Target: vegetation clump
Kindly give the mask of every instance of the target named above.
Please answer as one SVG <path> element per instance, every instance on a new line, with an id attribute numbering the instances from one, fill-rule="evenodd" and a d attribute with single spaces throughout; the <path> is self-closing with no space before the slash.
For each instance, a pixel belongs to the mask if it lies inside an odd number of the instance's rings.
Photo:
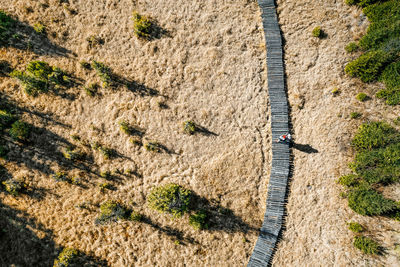
<path id="1" fill-rule="evenodd" d="M 349 225 L 348 226 L 349 230 L 350 230 L 355 233 L 359 233 L 364 231 L 364 227 L 360 224 L 356 222 L 351 222 L 347 224 Z"/>
<path id="2" fill-rule="evenodd" d="M 196 213 L 189 216 L 189 223 L 193 228 L 197 230 L 208 229 L 208 216 L 206 211 L 205 210 L 201 210 Z"/>
<path id="3" fill-rule="evenodd" d="M 44 25 L 40 22 L 36 23 L 35 23 L 33 27 L 33 28 L 35 31 L 36 32 L 40 34 L 45 33 L 46 29 Z"/>
<path id="4" fill-rule="evenodd" d="M 104 192 L 106 190 L 110 190 L 112 188 L 111 184 L 110 184 L 106 182 L 104 183 L 102 183 L 98 184 L 98 188 L 99 187 L 101 192 Z"/>
<path id="5" fill-rule="evenodd" d="M 130 220 L 132 221 L 139 222 L 143 221 L 144 217 L 143 215 L 138 212 L 134 211 L 132 211 L 129 217 Z"/>
<path id="6" fill-rule="evenodd" d="M 359 47 L 357 43 L 353 42 L 349 43 L 345 48 L 346 52 L 350 53 L 358 51 Z"/>
<path id="7" fill-rule="evenodd" d="M 25 183 L 22 182 L 14 179 L 7 179 L 7 180 L 2 182 L 3 185 L 6 191 L 10 194 L 14 196 L 16 196 L 18 195 L 26 189 L 26 187 Z"/>
<path id="8" fill-rule="evenodd" d="M 0 110 L 0 131 L 2 131 L 10 127 L 17 119 L 18 118 L 9 112 L 5 110 Z"/>
<path id="9" fill-rule="evenodd" d="M 192 121 L 188 120 L 183 123 L 183 131 L 188 134 L 191 135 L 192 135 L 196 132 L 197 128 L 195 123 Z"/>
<path id="10" fill-rule="evenodd" d="M 40 93 L 43 93 L 48 91 L 52 88 L 63 86 L 67 86 L 70 82 L 67 74 L 59 68 L 50 66 L 48 63 L 41 61 L 31 61 L 27 66 L 25 72 L 21 71 L 15 70 L 9 75 L 19 80 L 23 86 L 25 91 L 29 95 L 36 96 Z"/>
<path id="11" fill-rule="evenodd" d="M 103 89 L 104 88 L 108 88 L 112 86 L 113 84 L 113 76 L 111 68 L 110 68 L 102 63 L 101 62 L 93 61 L 92 62 L 92 68 L 96 71 L 102 82 Z"/>
<path id="12" fill-rule="evenodd" d="M 63 153 L 64 157 L 69 160 L 74 161 L 79 161 L 84 159 L 85 155 L 84 153 L 78 150 L 71 148 L 73 147 L 68 147 Z"/>
<path id="13" fill-rule="evenodd" d="M 356 99 L 362 102 L 366 101 L 367 99 L 368 101 L 368 95 L 364 93 L 359 93 L 358 95 L 357 93 Z"/>
<path id="14" fill-rule="evenodd" d="M 379 254 L 381 250 L 381 248 L 377 242 L 370 238 L 363 236 L 356 236 L 353 243 L 354 247 L 355 247 L 360 250 L 365 254 L 374 255 Z"/>
<path id="15" fill-rule="evenodd" d="M 74 263 L 77 259 L 79 254 L 77 250 L 72 248 L 64 248 L 62 252 L 60 253 L 58 257 L 54 262 L 54 263 L 53 267 L 67 267 Z"/>
<path id="16" fill-rule="evenodd" d="M 31 125 L 25 122 L 18 120 L 11 125 L 11 129 L 9 131 L 10 136 L 15 140 L 22 142 L 24 142 L 28 141 L 31 134 Z"/>
<path id="17" fill-rule="evenodd" d="M 126 219 L 128 215 L 128 211 L 119 203 L 114 201 L 108 200 L 100 205 L 100 215 L 96 218 L 95 223 L 98 224 L 104 224 L 110 222 L 115 222 L 121 219 Z"/>
<path id="18" fill-rule="evenodd" d="M 150 207 L 151 208 L 160 212 L 165 212 L 171 214 L 174 218 L 180 217 L 189 210 L 189 206 L 191 201 L 192 195 L 191 191 L 186 189 L 179 185 L 172 183 L 161 186 L 155 187 L 147 197 L 147 201 Z"/>
<path id="19" fill-rule="evenodd" d="M 395 105 L 400 104 L 400 60 L 400 26 L 400 6 L 397 0 L 382 1 L 372 0 L 346 0 L 347 4 L 358 5 L 364 8 L 363 11 L 371 23 L 366 34 L 359 40 L 359 47 L 364 53 L 358 58 L 348 64 L 345 69 L 346 73 L 351 76 L 360 78 L 364 82 L 382 81 L 387 87 L 378 92 L 377 97 L 384 99 L 388 105 Z M 356 47 L 353 45 L 348 49 L 352 50 Z"/>
<path id="20" fill-rule="evenodd" d="M 144 146 L 147 151 L 156 152 L 161 152 L 162 148 L 160 144 L 156 142 L 149 142 L 144 145 Z"/>
<path id="21" fill-rule="evenodd" d="M 350 116 L 352 119 L 357 119 L 361 117 L 363 115 L 361 113 L 357 112 L 352 112 L 351 111 Z"/>
<path id="22" fill-rule="evenodd" d="M 312 34 L 314 37 L 321 38 L 323 37 L 323 32 L 320 26 L 315 27 L 312 31 Z"/>
<path id="23" fill-rule="evenodd" d="M 134 23 L 133 28 L 134 26 L 134 32 L 137 37 L 145 38 L 149 38 L 151 34 L 152 30 L 152 24 L 150 20 L 146 17 L 141 15 L 136 12 L 133 13 L 133 18 L 132 18 Z"/>

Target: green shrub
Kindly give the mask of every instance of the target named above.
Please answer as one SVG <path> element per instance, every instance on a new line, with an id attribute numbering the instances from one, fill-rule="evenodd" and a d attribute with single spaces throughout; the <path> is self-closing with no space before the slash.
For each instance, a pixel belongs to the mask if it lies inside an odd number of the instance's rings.
<path id="1" fill-rule="evenodd" d="M 8 43 L 8 41 L 11 36 L 11 31 L 15 22 L 15 21 L 2 10 L 0 10 L 0 45 L 7 45 Z"/>
<path id="2" fill-rule="evenodd" d="M 320 26 L 315 27 L 312 31 L 312 35 L 315 37 L 319 38 L 323 37 L 323 31 L 322 31 Z"/>
<path id="3" fill-rule="evenodd" d="M 112 158 L 113 156 L 114 158 L 115 153 L 113 149 L 103 146 L 100 146 L 98 150 L 100 151 L 103 156 L 103 158 L 107 160 Z"/>
<path id="4" fill-rule="evenodd" d="M 393 122 L 394 124 L 399 126 L 400 124 L 400 117 L 398 117 L 394 119 Z"/>
<path id="5" fill-rule="evenodd" d="M 6 191 L 10 194 L 14 196 L 16 196 L 20 193 L 24 191 L 26 188 L 26 186 L 24 182 L 18 181 L 14 179 L 9 179 L 7 180 L 2 182 L 2 183 L 4 186 Z"/>
<path id="6" fill-rule="evenodd" d="M 64 157 L 69 160 L 74 161 L 84 160 L 85 154 L 81 151 L 75 149 L 75 150 L 71 148 L 67 148 L 65 152 L 63 152 Z"/>
<path id="7" fill-rule="evenodd" d="M 45 33 L 45 29 L 46 31 L 45 27 L 42 23 L 38 22 L 39 23 L 35 23 L 33 27 L 33 28 L 35 31 L 36 32 L 40 34 Z"/>
<path id="8" fill-rule="evenodd" d="M 364 227 L 360 224 L 356 222 L 351 222 L 347 224 L 349 225 L 348 226 L 349 230 L 350 230 L 355 233 L 359 233 L 364 231 Z"/>
<path id="9" fill-rule="evenodd" d="M 78 257 L 79 253 L 78 251 L 72 248 L 64 248 L 62 252 L 60 253 L 58 257 L 54 262 L 54 263 L 53 267 L 66 267 L 70 266 L 75 263 Z"/>
<path id="10" fill-rule="evenodd" d="M 361 113 L 357 112 L 352 112 L 351 111 L 350 116 L 352 119 L 357 119 L 361 117 L 363 115 Z"/>
<path id="11" fill-rule="evenodd" d="M 386 89 L 382 89 L 377 93 L 377 97 L 380 98 L 386 99 L 386 103 L 390 105 L 395 105 L 400 104 L 400 61 L 391 64 L 387 66 L 383 72 L 382 71 L 381 79 L 385 84 L 386 85 Z"/>
<path id="12" fill-rule="evenodd" d="M 365 254 L 375 255 L 380 253 L 381 248 L 380 247 L 378 243 L 370 238 L 363 236 L 356 236 L 353 243 L 354 247 L 355 247 L 360 250 Z"/>
<path id="13" fill-rule="evenodd" d="M 103 88 L 108 88 L 112 86 L 113 84 L 113 77 L 112 70 L 108 67 L 102 63 L 96 61 L 92 61 L 92 68 L 96 70 L 97 74 L 100 78 L 101 79 Z"/>
<path id="14" fill-rule="evenodd" d="M 128 135 L 132 135 L 134 132 L 134 130 L 132 126 L 126 121 L 122 121 L 118 124 L 120 125 L 120 130 L 124 133 Z"/>
<path id="15" fill-rule="evenodd" d="M 41 61 L 32 61 L 27 65 L 25 73 L 17 70 L 15 70 L 9 75 L 19 80 L 23 86 L 25 91 L 28 95 L 37 96 L 39 93 L 46 92 L 53 86 L 67 86 L 69 83 L 69 79 L 67 74 L 59 68 L 55 67 L 51 67 L 48 63 Z"/>
<path id="16" fill-rule="evenodd" d="M 352 141 L 352 145 L 354 146 L 356 150 L 370 149 L 383 147 L 395 140 L 399 140 L 399 133 L 396 132 L 395 129 L 388 124 L 384 122 L 368 122 L 370 123 L 365 123 L 360 126 L 355 136 Z"/>
<path id="17" fill-rule="evenodd" d="M 31 125 L 22 121 L 18 120 L 11 125 L 11 129 L 9 131 L 10 136 L 15 140 L 23 142 L 29 141 L 28 140 L 31 134 Z"/>
<path id="18" fill-rule="evenodd" d="M 0 110 L 0 131 L 2 131 L 10 127 L 17 119 L 17 117 L 9 113 L 8 111 L 4 110 Z"/>
<path id="19" fill-rule="evenodd" d="M 346 52 L 350 53 L 358 51 L 359 47 L 357 43 L 353 42 L 349 43 L 345 48 Z"/>
<path id="20" fill-rule="evenodd" d="M 349 207 L 357 213 L 369 216 L 384 215 L 396 210 L 397 206 L 395 201 L 388 199 L 384 198 L 381 194 L 372 189 L 364 188 L 357 188 L 350 191 L 348 195 L 348 201 Z"/>
<path id="21" fill-rule="evenodd" d="M 331 92 L 333 96 L 338 96 L 340 94 L 340 90 L 338 88 L 334 88 Z"/>
<path id="22" fill-rule="evenodd" d="M 94 83 L 90 84 L 89 86 L 85 87 L 84 88 L 85 91 L 87 95 L 92 97 L 96 95 L 98 88 L 98 84 Z"/>
<path id="23" fill-rule="evenodd" d="M 119 203 L 114 201 L 110 201 L 110 200 L 105 202 L 100 205 L 100 215 L 96 218 L 95 223 L 98 224 L 104 224 L 110 222 L 115 222 L 121 219 L 126 219 L 127 217 L 127 210 Z"/>
<path id="24" fill-rule="evenodd" d="M 386 104 L 391 105 L 396 105 L 400 104 L 400 88 L 392 89 L 394 88 L 388 88 L 380 90 L 376 95 L 378 99 L 385 99 Z"/>
<path id="25" fill-rule="evenodd" d="M 108 169 L 107 171 L 100 172 L 100 175 L 102 178 L 109 179 L 111 178 L 111 173 Z"/>
<path id="26" fill-rule="evenodd" d="M 191 201 L 192 195 L 191 191 L 186 189 L 179 185 L 171 183 L 153 188 L 153 189 L 147 198 L 148 203 L 151 208 L 160 212 L 166 212 L 170 214 L 174 217 L 180 217 L 189 210 L 189 206 Z"/>
<path id="27" fill-rule="evenodd" d="M 358 95 L 357 93 L 356 99 L 362 102 L 366 101 L 368 99 L 368 95 L 364 93 L 359 93 Z"/>
<path id="28" fill-rule="evenodd" d="M 185 121 L 183 124 L 183 131 L 188 134 L 192 135 L 196 132 L 197 128 L 195 123 L 194 122 L 189 120 L 190 121 Z"/>
<path id="29" fill-rule="evenodd" d="M 131 221 L 139 222 L 143 221 L 144 217 L 143 215 L 138 212 L 134 211 L 132 211 L 129 218 L 130 218 Z"/>
<path id="30" fill-rule="evenodd" d="M 92 68 L 90 63 L 86 61 L 80 61 L 80 65 L 82 68 L 87 70 L 91 70 L 91 68 Z"/>
<path id="31" fill-rule="evenodd" d="M 376 81 L 381 73 L 388 62 L 388 57 L 386 53 L 380 50 L 378 51 L 371 51 L 364 54 L 355 60 L 347 64 L 345 68 L 345 72 L 352 77 L 356 77 L 360 78 L 364 82 L 371 82 Z"/>
<path id="32" fill-rule="evenodd" d="M 152 24 L 150 20 L 146 17 L 141 15 L 136 12 L 133 13 L 133 18 L 132 18 L 134 23 L 133 28 L 134 28 L 134 32 L 137 37 L 148 38 L 149 38 L 152 31 Z"/>
<path id="33" fill-rule="evenodd" d="M 381 0 L 345 0 L 345 3 L 349 5 L 358 5 L 362 7 L 364 7 L 375 3 Z"/>
<path id="34" fill-rule="evenodd" d="M 206 211 L 205 210 L 201 210 L 196 213 L 189 216 L 189 223 L 193 228 L 197 230 L 208 229 L 208 215 Z"/>

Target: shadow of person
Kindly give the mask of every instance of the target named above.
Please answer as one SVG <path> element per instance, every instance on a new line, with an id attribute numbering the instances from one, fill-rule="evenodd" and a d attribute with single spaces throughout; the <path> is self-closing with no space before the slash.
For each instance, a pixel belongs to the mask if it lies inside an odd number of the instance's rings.
<path id="1" fill-rule="evenodd" d="M 309 154 L 314 153 L 318 153 L 319 151 L 311 146 L 312 145 L 307 144 L 303 144 L 293 143 L 292 146 L 293 148 L 298 150 Z"/>

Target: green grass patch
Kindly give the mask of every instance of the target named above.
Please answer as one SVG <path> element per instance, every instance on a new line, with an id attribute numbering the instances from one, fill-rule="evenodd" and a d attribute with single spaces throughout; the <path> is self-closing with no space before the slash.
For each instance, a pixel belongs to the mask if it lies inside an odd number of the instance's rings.
<path id="1" fill-rule="evenodd" d="M 355 247 L 363 252 L 364 254 L 375 255 L 379 254 L 381 250 L 381 248 L 377 242 L 370 238 L 363 236 L 356 236 L 353 243 L 354 247 Z"/>
<path id="2" fill-rule="evenodd" d="M 31 134 L 31 125 L 25 122 L 18 120 L 11 125 L 11 129 L 9 130 L 9 134 L 13 139 L 17 141 L 24 142 L 28 141 Z"/>
<path id="3" fill-rule="evenodd" d="M 359 93 L 358 95 L 357 93 L 356 99 L 362 102 L 366 101 L 369 98 L 367 94 L 363 93 Z"/>
<path id="4" fill-rule="evenodd" d="M 54 263 L 53 267 L 65 267 L 72 266 L 76 261 L 78 259 L 79 253 L 76 249 L 70 248 L 64 248 L 62 252 L 60 253 L 58 257 L 54 262 Z"/>
<path id="5" fill-rule="evenodd" d="M 360 224 L 356 222 L 352 222 L 348 223 L 348 227 L 349 229 L 350 230 L 355 233 L 360 233 L 364 231 L 365 230 L 363 226 Z"/>

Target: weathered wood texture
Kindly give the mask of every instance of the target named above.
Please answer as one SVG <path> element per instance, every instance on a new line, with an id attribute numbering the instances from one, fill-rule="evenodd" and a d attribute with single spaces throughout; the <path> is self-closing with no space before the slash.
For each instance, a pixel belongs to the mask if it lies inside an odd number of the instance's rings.
<path id="1" fill-rule="evenodd" d="M 263 224 L 260 230 L 261 231 L 248 264 L 248 267 L 265 267 L 271 264 L 272 258 L 278 239 L 282 227 L 285 210 L 286 198 L 290 166 L 290 150 L 288 144 L 274 142 L 282 135 L 289 132 L 288 104 L 285 89 L 282 41 L 274 0 L 257 0 L 262 11 L 262 18 L 266 42 L 267 54 L 267 61 L 268 83 L 271 113 L 272 147 L 272 156 L 270 180 L 269 180 L 265 214 Z"/>

